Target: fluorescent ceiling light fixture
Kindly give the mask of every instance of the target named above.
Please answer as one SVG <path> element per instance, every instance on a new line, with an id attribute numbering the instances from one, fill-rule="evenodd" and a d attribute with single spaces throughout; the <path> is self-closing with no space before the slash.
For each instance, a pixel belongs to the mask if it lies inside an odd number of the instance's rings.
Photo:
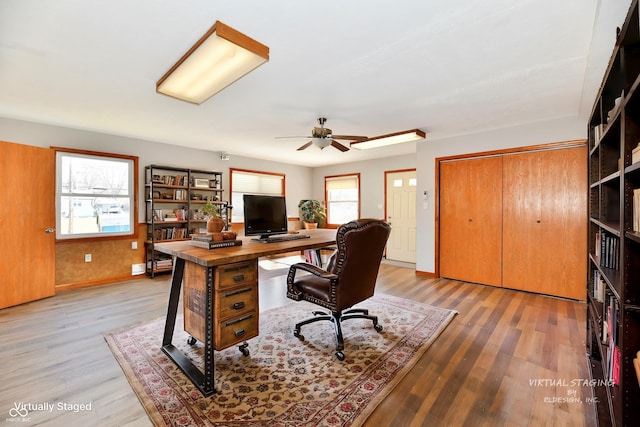
<path id="1" fill-rule="evenodd" d="M 221 22 L 217 21 L 209 31 L 192 47 L 187 52 L 156 84 L 156 92 L 195 104 L 200 104 L 248 73 L 269 60 L 269 48 Z"/>
<path id="2" fill-rule="evenodd" d="M 419 129 L 405 131 L 379 136 L 360 141 L 351 142 L 350 145 L 352 148 L 363 149 L 367 149 L 380 147 L 390 145 L 424 139 L 427 134 Z"/>

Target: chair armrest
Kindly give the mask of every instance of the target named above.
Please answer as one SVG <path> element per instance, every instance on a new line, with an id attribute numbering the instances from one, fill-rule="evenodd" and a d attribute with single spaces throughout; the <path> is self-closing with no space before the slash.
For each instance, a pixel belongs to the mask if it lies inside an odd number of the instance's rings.
<path id="1" fill-rule="evenodd" d="M 289 276 L 292 278 L 297 270 L 302 270 L 308 272 L 324 279 L 333 280 L 331 279 L 336 279 L 339 277 L 335 274 L 331 273 L 316 266 L 311 264 L 305 263 L 297 263 L 290 266 Z"/>

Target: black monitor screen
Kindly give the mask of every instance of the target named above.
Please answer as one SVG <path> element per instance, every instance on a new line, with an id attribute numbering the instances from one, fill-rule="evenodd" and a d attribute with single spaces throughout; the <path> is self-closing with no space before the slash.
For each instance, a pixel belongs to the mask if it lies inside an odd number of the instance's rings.
<path id="1" fill-rule="evenodd" d="M 244 212 L 244 225 L 245 235 L 250 236 L 258 235 L 262 238 L 266 238 L 270 235 L 287 233 L 288 227 L 285 198 L 281 196 L 251 195 L 243 194 Z"/>

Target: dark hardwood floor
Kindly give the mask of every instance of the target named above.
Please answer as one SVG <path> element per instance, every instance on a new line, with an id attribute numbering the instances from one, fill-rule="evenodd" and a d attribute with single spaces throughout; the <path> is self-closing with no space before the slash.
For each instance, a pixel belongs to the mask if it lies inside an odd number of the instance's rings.
<path id="1" fill-rule="evenodd" d="M 586 403 L 592 392 L 579 384 L 589 378 L 585 353 L 585 303 L 448 280 L 417 277 L 411 269 L 382 264 L 376 291 L 455 310 L 459 313 L 412 370 L 378 407 L 364 426 L 595 426 L 593 403 Z M 54 297 L 0 311 L 0 385 L 0 423 L 15 425 L 15 407 L 21 403 L 54 405 L 52 410 L 31 411 L 25 425 L 59 426 L 76 425 L 114 426 L 147 426 L 151 423 L 102 337 L 106 333 L 165 315 L 170 276 L 152 278 L 144 278 L 108 285 L 62 292 Z M 264 310 L 287 302 L 284 289 L 286 265 L 268 261 L 260 274 L 260 307 Z M 64 409 L 57 407 L 60 403 L 70 405 Z M 80 408 L 82 404 L 91 404 L 91 408 Z"/>

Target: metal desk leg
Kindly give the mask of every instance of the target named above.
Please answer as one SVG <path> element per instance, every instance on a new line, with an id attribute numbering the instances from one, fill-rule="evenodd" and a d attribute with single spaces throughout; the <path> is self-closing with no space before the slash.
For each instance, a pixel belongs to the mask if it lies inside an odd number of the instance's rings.
<path id="1" fill-rule="evenodd" d="M 209 273 L 207 279 L 207 338 L 205 344 L 205 371 L 204 375 L 179 349 L 172 345 L 173 332 L 175 325 L 182 282 L 184 274 L 185 260 L 176 257 L 174 267 L 165 327 L 162 345 L 162 350 L 169 358 L 173 360 L 176 364 L 201 392 L 205 397 L 216 393 L 214 385 L 213 346 L 212 305 L 213 307 L 212 286 L 212 274 Z"/>
<path id="2" fill-rule="evenodd" d="M 175 259 L 168 305 L 164 334 L 162 343 L 163 347 L 172 344 L 172 340 L 176 319 L 180 294 L 184 272 L 185 260 L 176 257 Z"/>

